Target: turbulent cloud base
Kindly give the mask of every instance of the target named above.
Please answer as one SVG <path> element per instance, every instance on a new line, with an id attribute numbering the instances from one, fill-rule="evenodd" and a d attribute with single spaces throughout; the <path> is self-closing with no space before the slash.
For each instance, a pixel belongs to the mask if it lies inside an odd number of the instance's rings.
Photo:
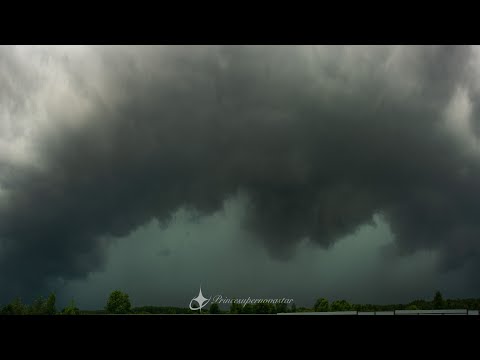
<path id="1" fill-rule="evenodd" d="M 78 279 L 103 267 L 106 249 L 113 238 L 125 236 L 155 218 L 165 225 L 180 207 L 192 208 L 199 216 L 211 214 L 223 208 L 225 200 L 243 193 L 248 200 L 248 209 L 242 226 L 277 259 L 290 259 L 298 242 L 305 239 L 326 248 L 381 215 L 392 229 L 397 254 L 411 254 L 423 248 L 439 251 L 439 269 L 455 269 L 478 259 L 480 227 L 476 218 L 480 210 L 479 124 L 479 49 L 466 46 L 352 46 L 200 46 L 190 47 L 4 47 L 0 49 L 0 102 L 2 111 L 0 145 L 0 281 L 6 295 L 29 294 L 55 278 Z"/>

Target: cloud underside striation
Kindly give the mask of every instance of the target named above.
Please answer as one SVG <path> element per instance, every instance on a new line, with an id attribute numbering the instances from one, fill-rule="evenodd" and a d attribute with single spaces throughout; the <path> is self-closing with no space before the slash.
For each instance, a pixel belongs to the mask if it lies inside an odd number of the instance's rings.
<path id="1" fill-rule="evenodd" d="M 442 269 L 453 269 L 478 258 L 480 241 L 480 153 L 477 140 L 480 123 L 476 49 L 468 46 L 342 47 L 213 46 L 209 47 L 92 47 L 82 53 L 66 49 L 32 50 L 32 60 L 18 61 L 24 54 L 17 48 L 4 47 L 0 51 L 0 103 L 5 111 L 2 140 L 5 150 L 0 158 L 0 282 L 9 294 L 25 294 L 43 286 L 50 278 L 80 278 L 102 267 L 107 245 L 114 238 L 126 235 L 155 217 L 165 224 L 179 207 L 186 207 L 204 215 L 221 209 L 225 200 L 241 192 L 250 199 L 244 227 L 278 259 L 289 259 L 298 241 L 307 238 L 325 248 L 373 220 L 374 214 L 382 214 L 391 227 L 399 254 L 410 254 L 420 249 L 438 249 Z M 29 146 L 22 157 L 12 150 L 25 138 Z M 43 76 L 55 79 L 47 90 Z M 32 122 L 42 114 L 44 121 Z M 44 75 L 47 68 L 56 70 Z"/>

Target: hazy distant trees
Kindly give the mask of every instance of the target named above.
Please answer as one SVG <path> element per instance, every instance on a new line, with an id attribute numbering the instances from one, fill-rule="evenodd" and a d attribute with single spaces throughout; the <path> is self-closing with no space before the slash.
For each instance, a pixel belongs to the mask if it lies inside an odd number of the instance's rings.
<path id="1" fill-rule="evenodd" d="M 55 315 L 57 311 L 56 310 L 56 295 L 53 293 L 51 293 L 47 299 L 45 303 L 45 309 L 44 307 L 45 313 L 45 314 L 50 315 Z"/>
<path id="2" fill-rule="evenodd" d="M 3 307 L 2 312 L 2 314 L 9 315 L 25 315 L 29 313 L 29 311 L 28 306 L 22 303 L 21 299 L 17 297 L 9 304 Z"/>
<path id="3" fill-rule="evenodd" d="M 220 313 L 220 309 L 218 303 L 212 303 L 210 307 L 209 312 L 211 314 L 218 314 Z"/>
<path id="4" fill-rule="evenodd" d="M 129 297 L 129 295 L 119 290 L 114 290 L 110 295 L 107 302 L 105 309 L 107 313 L 114 314 L 127 314 L 131 312 L 131 303 Z"/>
<path id="5" fill-rule="evenodd" d="M 320 298 L 315 302 L 313 310 L 316 312 L 327 312 L 348 311 L 352 311 L 356 310 L 356 307 L 345 300 L 336 300 L 329 304 L 328 300 L 325 298 Z M 358 306 L 359 308 L 362 306 Z"/>
<path id="6" fill-rule="evenodd" d="M 138 307 L 132 308 L 131 313 L 136 314 L 197 314 L 198 312 L 199 311 L 195 311 L 188 309 L 190 308 L 185 308 L 169 306 L 141 306 L 143 307 Z"/>
<path id="7" fill-rule="evenodd" d="M 233 299 L 231 304 L 230 307 L 230 313 L 233 314 L 240 314 L 242 310 L 242 306 L 238 303 L 236 299 Z"/>
<path id="8" fill-rule="evenodd" d="M 283 303 L 279 303 L 275 304 L 275 309 L 276 313 L 285 313 L 289 312 L 288 308 L 288 305 L 289 304 L 281 302 Z"/>
<path id="9" fill-rule="evenodd" d="M 78 315 L 80 314 L 80 310 L 76 307 L 74 300 L 72 299 L 68 305 L 62 310 L 61 314 L 64 315 Z"/>
<path id="10" fill-rule="evenodd" d="M 248 304 L 244 305 L 242 310 L 242 314 L 252 314 L 254 313 L 254 309 L 252 305 L 248 303 Z"/>
<path id="11" fill-rule="evenodd" d="M 45 299 L 41 296 L 34 300 L 30 308 L 29 314 L 34 315 L 55 315 L 57 311 L 56 312 L 56 307 L 55 305 L 56 301 L 56 297 L 54 293 L 52 293 L 47 297 L 49 298 Z"/>
<path id="12" fill-rule="evenodd" d="M 267 302 L 258 302 L 253 305 L 253 310 L 255 314 L 275 314 L 276 312 L 276 310 L 275 305 Z"/>
<path id="13" fill-rule="evenodd" d="M 435 294 L 432 304 L 434 309 L 443 309 L 445 306 L 445 302 L 442 295 L 438 290 Z"/>
<path id="14" fill-rule="evenodd" d="M 10 315 L 54 315 L 57 313 L 55 304 L 56 302 L 56 297 L 54 293 L 51 293 L 46 299 L 41 296 L 35 299 L 30 306 L 24 304 L 20 298 L 16 298 L 9 304 L 3 307 L 0 312 L 1 314 Z"/>
<path id="15" fill-rule="evenodd" d="M 281 312 L 287 312 L 288 308 L 286 304 L 274 304 L 266 301 L 264 302 L 257 302 L 253 304 L 248 303 L 244 304 L 239 303 L 235 298 L 231 303 L 230 310 L 230 314 L 275 314 Z"/>
<path id="16" fill-rule="evenodd" d="M 345 300 L 336 300 L 331 303 L 331 311 L 349 311 L 353 310 L 353 306 Z"/>
<path id="17" fill-rule="evenodd" d="M 328 312 L 330 309 L 328 300 L 324 298 L 318 298 L 314 305 L 314 311 L 317 312 Z"/>

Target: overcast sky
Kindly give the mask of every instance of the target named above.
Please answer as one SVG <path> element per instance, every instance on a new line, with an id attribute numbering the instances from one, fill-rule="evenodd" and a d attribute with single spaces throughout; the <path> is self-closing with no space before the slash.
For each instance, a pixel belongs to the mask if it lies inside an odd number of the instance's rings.
<path id="1" fill-rule="evenodd" d="M 63 303 L 73 297 L 81 308 L 102 308 L 110 291 L 117 289 L 127 291 L 135 305 L 188 305 L 201 283 L 204 295 L 293 298 L 297 305 L 311 306 L 318 297 L 370 303 L 407 302 L 416 298 L 430 298 L 437 289 L 447 297 L 480 297 L 479 265 L 480 247 L 480 48 L 463 46 L 5 46 L 0 47 L 0 304 L 20 295 L 26 300 L 55 290 Z"/>

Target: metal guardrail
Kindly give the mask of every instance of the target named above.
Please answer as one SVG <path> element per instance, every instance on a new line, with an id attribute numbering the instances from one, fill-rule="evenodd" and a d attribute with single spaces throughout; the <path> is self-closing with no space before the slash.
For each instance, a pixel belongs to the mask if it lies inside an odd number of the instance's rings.
<path id="1" fill-rule="evenodd" d="M 341 311 L 339 312 L 307 312 L 287 313 L 279 313 L 276 315 L 357 315 L 357 311 Z"/>
<path id="2" fill-rule="evenodd" d="M 466 309 L 447 309 L 445 310 L 396 310 L 395 313 L 397 315 L 468 315 L 468 310 Z"/>
<path id="3" fill-rule="evenodd" d="M 366 312 L 356 311 L 325 312 L 308 312 L 286 313 L 279 313 L 276 315 L 476 315 L 480 315 L 479 310 L 455 309 L 446 309 L 442 310 L 405 310 L 383 311 Z"/>

